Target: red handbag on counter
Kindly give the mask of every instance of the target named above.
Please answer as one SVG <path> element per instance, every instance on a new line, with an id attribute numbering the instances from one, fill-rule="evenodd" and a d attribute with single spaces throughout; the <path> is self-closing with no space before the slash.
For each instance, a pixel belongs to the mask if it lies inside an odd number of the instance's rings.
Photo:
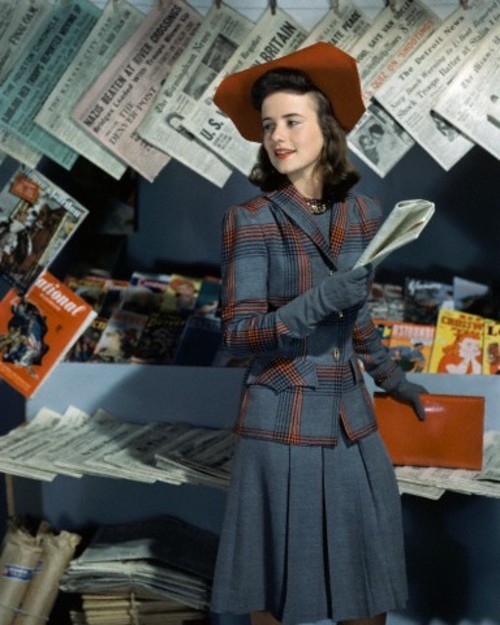
<path id="1" fill-rule="evenodd" d="M 467 396 L 436 394 L 422 394 L 421 398 L 426 414 L 426 421 L 420 421 L 410 405 L 397 400 L 385 393 L 374 392 L 374 407 L 379 431 L 394 465 L 427 466 L 481 470 L 482 466 L 483 452 L 484 416 L 485 399 L 480 396 Z"/>

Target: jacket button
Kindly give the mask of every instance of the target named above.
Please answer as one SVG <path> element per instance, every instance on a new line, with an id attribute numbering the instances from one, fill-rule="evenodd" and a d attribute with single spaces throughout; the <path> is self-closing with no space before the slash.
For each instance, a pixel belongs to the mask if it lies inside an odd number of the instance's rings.
<path id="1" fill-rule="evenodd" d="M 339 310 L 338 312 L 338 316 L 339 318 L 343 318 L 344 316 L 344 314 L 342 310 Z"/>
<path id="2" fill-rule="evenodd" d="M 336 361 L 340 360 L 341 356 L 340 349 L 337 347 L 335 347 L 332 352 L 332 356 L 335 361 Z"/>

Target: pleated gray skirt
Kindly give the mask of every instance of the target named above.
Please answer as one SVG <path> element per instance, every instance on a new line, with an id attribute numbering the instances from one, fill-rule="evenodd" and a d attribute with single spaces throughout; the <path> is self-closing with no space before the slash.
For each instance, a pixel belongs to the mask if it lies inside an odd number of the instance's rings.
<path id="1" fill-rule="evenodd" d="M 407 588 L 400 501 L 393 468 L 379 434 L 375 432 L 354 444 L 342 437 L 336 447 L 288 445 L 243 437 L 238 440 L 215 571 L 211 610 L 216 613 L 244 614 L 255 611 L 268 611 L 285 625 L 294 625 L 328 619 L 334 621 L 375 616 L 380 613 L 405 607 Z"/>

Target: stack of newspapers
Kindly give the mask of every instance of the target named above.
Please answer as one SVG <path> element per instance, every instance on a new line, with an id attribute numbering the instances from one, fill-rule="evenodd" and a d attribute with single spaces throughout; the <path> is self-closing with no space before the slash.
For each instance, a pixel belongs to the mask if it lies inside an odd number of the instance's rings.
<path id="1" fill-rule="evenodd" d="M 71 561 L 60 583 L 60 590 L 81 595 L 108 596 L 130 595 L 171 602 L 186 607 L 201 613 L 208 609 L 218 540 L 216 534 L 192 525 L 176 517 L 170 516 L 160 516 L 144 521 L 118 525 L 101 526 L 81 555 Z M 163 606 L 166 612 L 173 610 L 171 603 Z"/>
<path id="2" fill-rule="evenodd" d="M 63 415 L 48 408 L 42 408 L 31 421 L 0 438 L 0 470 L 13 475 L 51 481 L 60 474 L 78 478 L 84 475 L 91 475 L 151 483 L 159 481 L 175 485 L 187 483 L 225 489 L 228 483 L 234 450 L 234 434 L 230 428 L 215 429 L 195 426 L 187 423 L 156 422 L 147 424 L 126 422 L 101 409 L 90 415 L 71 405 Z"/>
<path id="3" fill-rule="evenodd" d="M 481 471 L 458 469 L 453 469 L 433 467 L 424 467 L 402 466 L 396 467 L 396 475 L 400 492 L 432 499 L 439 499 L 447 490 L 465 494 L 469 494 L 500 498 L 500 431 L 490 431 L 485 431 L 483 447 L 483 466 Z"/>
<path id="4" fill-rule="evenodd" d="M 208 625 L 209 621 L 205 612 L 193 609 L 171 600 L 151 598 L 142 593 L 130 593 L 126 594 L 101 595 L 87 594 L 82 596 L 82 610 L 70 610 L 71 625 L 181 625 L 185 623 L 192 625 Z"/>

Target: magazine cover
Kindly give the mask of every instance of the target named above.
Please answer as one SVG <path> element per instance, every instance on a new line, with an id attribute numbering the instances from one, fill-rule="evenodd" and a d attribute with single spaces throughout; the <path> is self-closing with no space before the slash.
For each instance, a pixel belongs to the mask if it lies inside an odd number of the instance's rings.
<path id="1" fill-rule="evenodd" d="M 164 292 L 164 297 L 162 305 L 162 310 L 173 310 L 179 312 L 184 312 L 188 313 L 194 311 L 202 283 L 201 279 L 178 274 L 171 274 L 167 287 Z"/>
<path id="2" fill-rule="evenodd" d="M 181 335 L 177 351 L 174 358 L 173 364 L 185 366 L 211 366 L 221 345 L 222 338 L 221 323 L 220 319 L 203 316 L 192 315 L 188 319 Z"/>
<path id="3" fill-rule="evenodd" d="M 373 318 L 380 319 L 384 319 L 394 321 L 403 321 L 404 315 L 404 296 L 403 287 L 399 285 L 388 283 L 383 283 L 373 282 L 371 290 L 367 302 L 368 308 Z"/>
<path id="4" fill-rule="evenodd" d="M 393 326 L 395 322 L 391 320 L 383 318 L 376 318 L 376 317 L 372 319 L 375 326 L 379 334 L 382 344 L 389 348 L 389 344 Z"/>
<path id="5" fill-rule="evenodd" d="M 119 309 L 117 309 L 112 314 L 95 347 L 91 362 L 119 363 L 128 363 L 137 346 L 148 317 L 144 315 Z"/>
<path id="6" fill-rule="evenodd" d="M 36 170 L 20 167 L 0 192 L 0 274 L 12 285 L 25 290 L 31 285 L 44 269 L 48 267 L 65 245 L 88 214 L 88 210 Z"/>
<path id="7" fill-rule="evenodd" d="M 178 347 L 181 335 L 187 320 L 186 316 L 182 315 L 175 311 L 162 311 L 151 314 L 148 318 L 138 344 L 132 355 L 132 362 L 146 364 L 171 364 Z"/>
<path id="8" fill-rule="evenodd" d="M 441 309 L 439 313 L 428 373 L 466 374 L 482 374 L 483 360 L 483 345 L 484 317 L 460 311 Z"/>
<path id="9" fill-rule="evenodd" d="M 70 289 L 45 270 L 40 275 L 30 289 L 23 295 L 15 288 L 11 288 L 0 303 L 0 377 L 26 397 L 31 397 L 95 317 L 96 313 L 89 304 L 79 297 Z"/>
<path id="10" fill-rule="evenodd" d="M 426 373 L 428 371 L 435 331 L 435 325 L 416 324 L 403 322 L 394 322 L 389 341 L 389 351 L 392 359 L 405 371 L 416 373 Z"/>
<path id="11" fill-rule="evenodd" d="M 500 375 L 500 321 L 496 321 L 487 319 L 484 324 L 483 347 L 483 364 L 482 373 L 488 375 Z"/>
<path id="12" fill-rule="evenodd" d="M 450 284 L 422 279 L 406 278 L 404 292 L 404 321 L 413 323 L 430 324 L 436 324 L 440 308 L 453 308 L 453 286 Z"/>

